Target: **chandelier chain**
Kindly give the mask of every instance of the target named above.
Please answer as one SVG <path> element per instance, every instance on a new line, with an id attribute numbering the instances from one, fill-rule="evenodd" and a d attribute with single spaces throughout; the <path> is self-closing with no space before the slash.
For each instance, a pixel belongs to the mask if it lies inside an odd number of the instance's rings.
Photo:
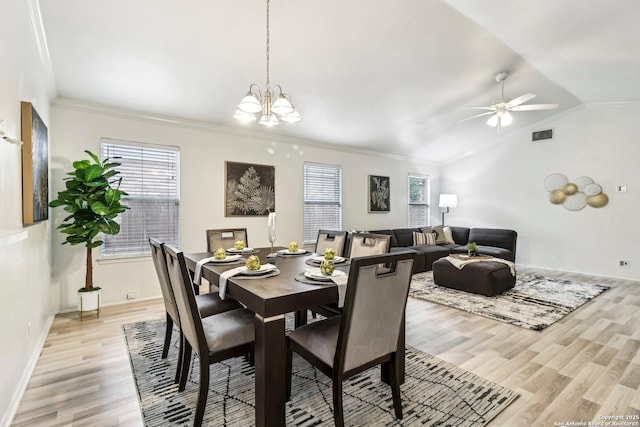
<path id="1" fill-rule="evenodd" d="M 269 14 L 270 16 L 269 9 L 269 4 L 271 3 L 267 0 L 266 3 L 266 61 L 266 85 L 267 91 L 270 90 L 270 83 L 269 79 L 270 69 L 270 35 Z"/>

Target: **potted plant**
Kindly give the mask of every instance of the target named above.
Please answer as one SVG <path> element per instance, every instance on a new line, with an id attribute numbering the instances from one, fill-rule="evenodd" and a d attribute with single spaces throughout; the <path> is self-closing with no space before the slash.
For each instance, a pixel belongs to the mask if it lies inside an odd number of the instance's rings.
<path id="1" fill-rule="evenodd" d="M 125 192 L 119 189 L 122 178 L 113 179 L 120 172 L 115 169 L 120 163 L 111 162 L 111 158 L 107 158 L 102 161 L 89 150 L 84 150 L 92 159 L 73 162 L 74 171 L 66 174 L 70 177 L 65 178 L 65 190 L 58 192 L 57 198 L 48 204 L 52 208 L 62 206 L 69 214 L 57 228 L 62 233 L 67 235 L 66 240 L 61 243 L 73 245 L 84 244 L 86 248 L 86 263 L 85 286 L 78 290 L 80 311 L 99 310 L 100 287 L 93 286 L 93 274 L 92 249 L 101 246 L 104 242 L 99 239 L 99 233 L 114 235 L 119 233 L 121 227 L 114 219 L 128 208 L 120 203 L 121 197 Z"/>
<path id="2" fill-rule="evenodd" d="M 468 250 L 468 255 L 471 257 L 478 256 L 478 251 L 477 253 L 478 247 L 478 246 L 475 242 L 471 242 L 466 245 L 466 246 Z"/>

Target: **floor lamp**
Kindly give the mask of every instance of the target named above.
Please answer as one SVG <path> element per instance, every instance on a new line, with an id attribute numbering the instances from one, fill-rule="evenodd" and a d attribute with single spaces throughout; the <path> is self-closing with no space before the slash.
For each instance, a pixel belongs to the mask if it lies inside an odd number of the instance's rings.
<path id="1" fill-rule="evenodd" d="M 449 208 L 452 207 L 454 208 L 457 207 L 457 195 L 453 194 L 440 194 L 439 203 L 439 208 L 445 208 L 446 206 L 446 211 L 442 211 L 442 226 L 446 225 L 445 224 L 444 217 L 445 217 L 445 213 L 449 213 Z"/>

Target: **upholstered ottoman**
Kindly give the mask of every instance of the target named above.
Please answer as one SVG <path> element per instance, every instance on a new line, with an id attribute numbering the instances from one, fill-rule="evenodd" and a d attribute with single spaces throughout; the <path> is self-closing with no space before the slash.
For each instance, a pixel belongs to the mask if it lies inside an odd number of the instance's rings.
<path id="1" fill-rule="evenodd" d="M 509 289 L 513 288 L 515 284 L 515 276 L 511 274 L 509 266 L 499 262 L 485 261 L 469 263 L 460 270 L 445 258 L 437 260 L 433 264 L 433 277 L 436 285 L 473 293 L 481 294 L 487 296 L 493 296 L 498 295 Z"/>

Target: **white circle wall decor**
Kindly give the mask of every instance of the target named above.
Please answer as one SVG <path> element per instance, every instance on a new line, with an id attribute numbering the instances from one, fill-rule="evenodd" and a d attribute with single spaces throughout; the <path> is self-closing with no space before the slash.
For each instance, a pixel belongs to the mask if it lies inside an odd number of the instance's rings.
<path id="1" fill-rule="evenodd" d="M 565 186 L 569 181 L 565 175 L 557 173 L 555 173 L 546 177 L 544 183 L 545 189 L 550 192 L 556 190 L 563 190 Z"/>
<path id="2" fill-rule="evenodd" d="M 576 179 L 572 181 L 577 185 L 578 189 L 578 191 L 583 192 L 584 192 L 586 187 L 589 185 L 594 183 L 593 179 L 589 177 L 584 176 L 582 177 L 576 178 Z"/>
<path id="3" fill-rule="evenodd" d="M 595 196 L 601 193 L 602 189 L 600 185 L 593 183 L 594 184 L 590 184 L 583 190 L 586 195 L 590 197 L 591 196 Z"/>
<path id="4" fill-rule="evenodd" d="M 567 210 L 574 211 L 580 210 L 584 208 L 587 204 L 587 197 L 584 193 L 580 192 L 575 192 L 577 193 L 568 196 L 563 205 Z"/>
<path id="5" fill-rule="evenodd" d="M 559 173 L 555 173 L 547 176 L 544 181 L 544 187 L 549 193 L 548 199 L 551 204 L 560 205 L 571 211 L 577 211 L 583 209 L 587 204 L 592 207 L 597 208 L 605 206 L 608 202 L 608 196 L 602 192 L 602 187 L 594 182 L 592 178 L 583 176 L 571 181 L 564 175 Z"/>

